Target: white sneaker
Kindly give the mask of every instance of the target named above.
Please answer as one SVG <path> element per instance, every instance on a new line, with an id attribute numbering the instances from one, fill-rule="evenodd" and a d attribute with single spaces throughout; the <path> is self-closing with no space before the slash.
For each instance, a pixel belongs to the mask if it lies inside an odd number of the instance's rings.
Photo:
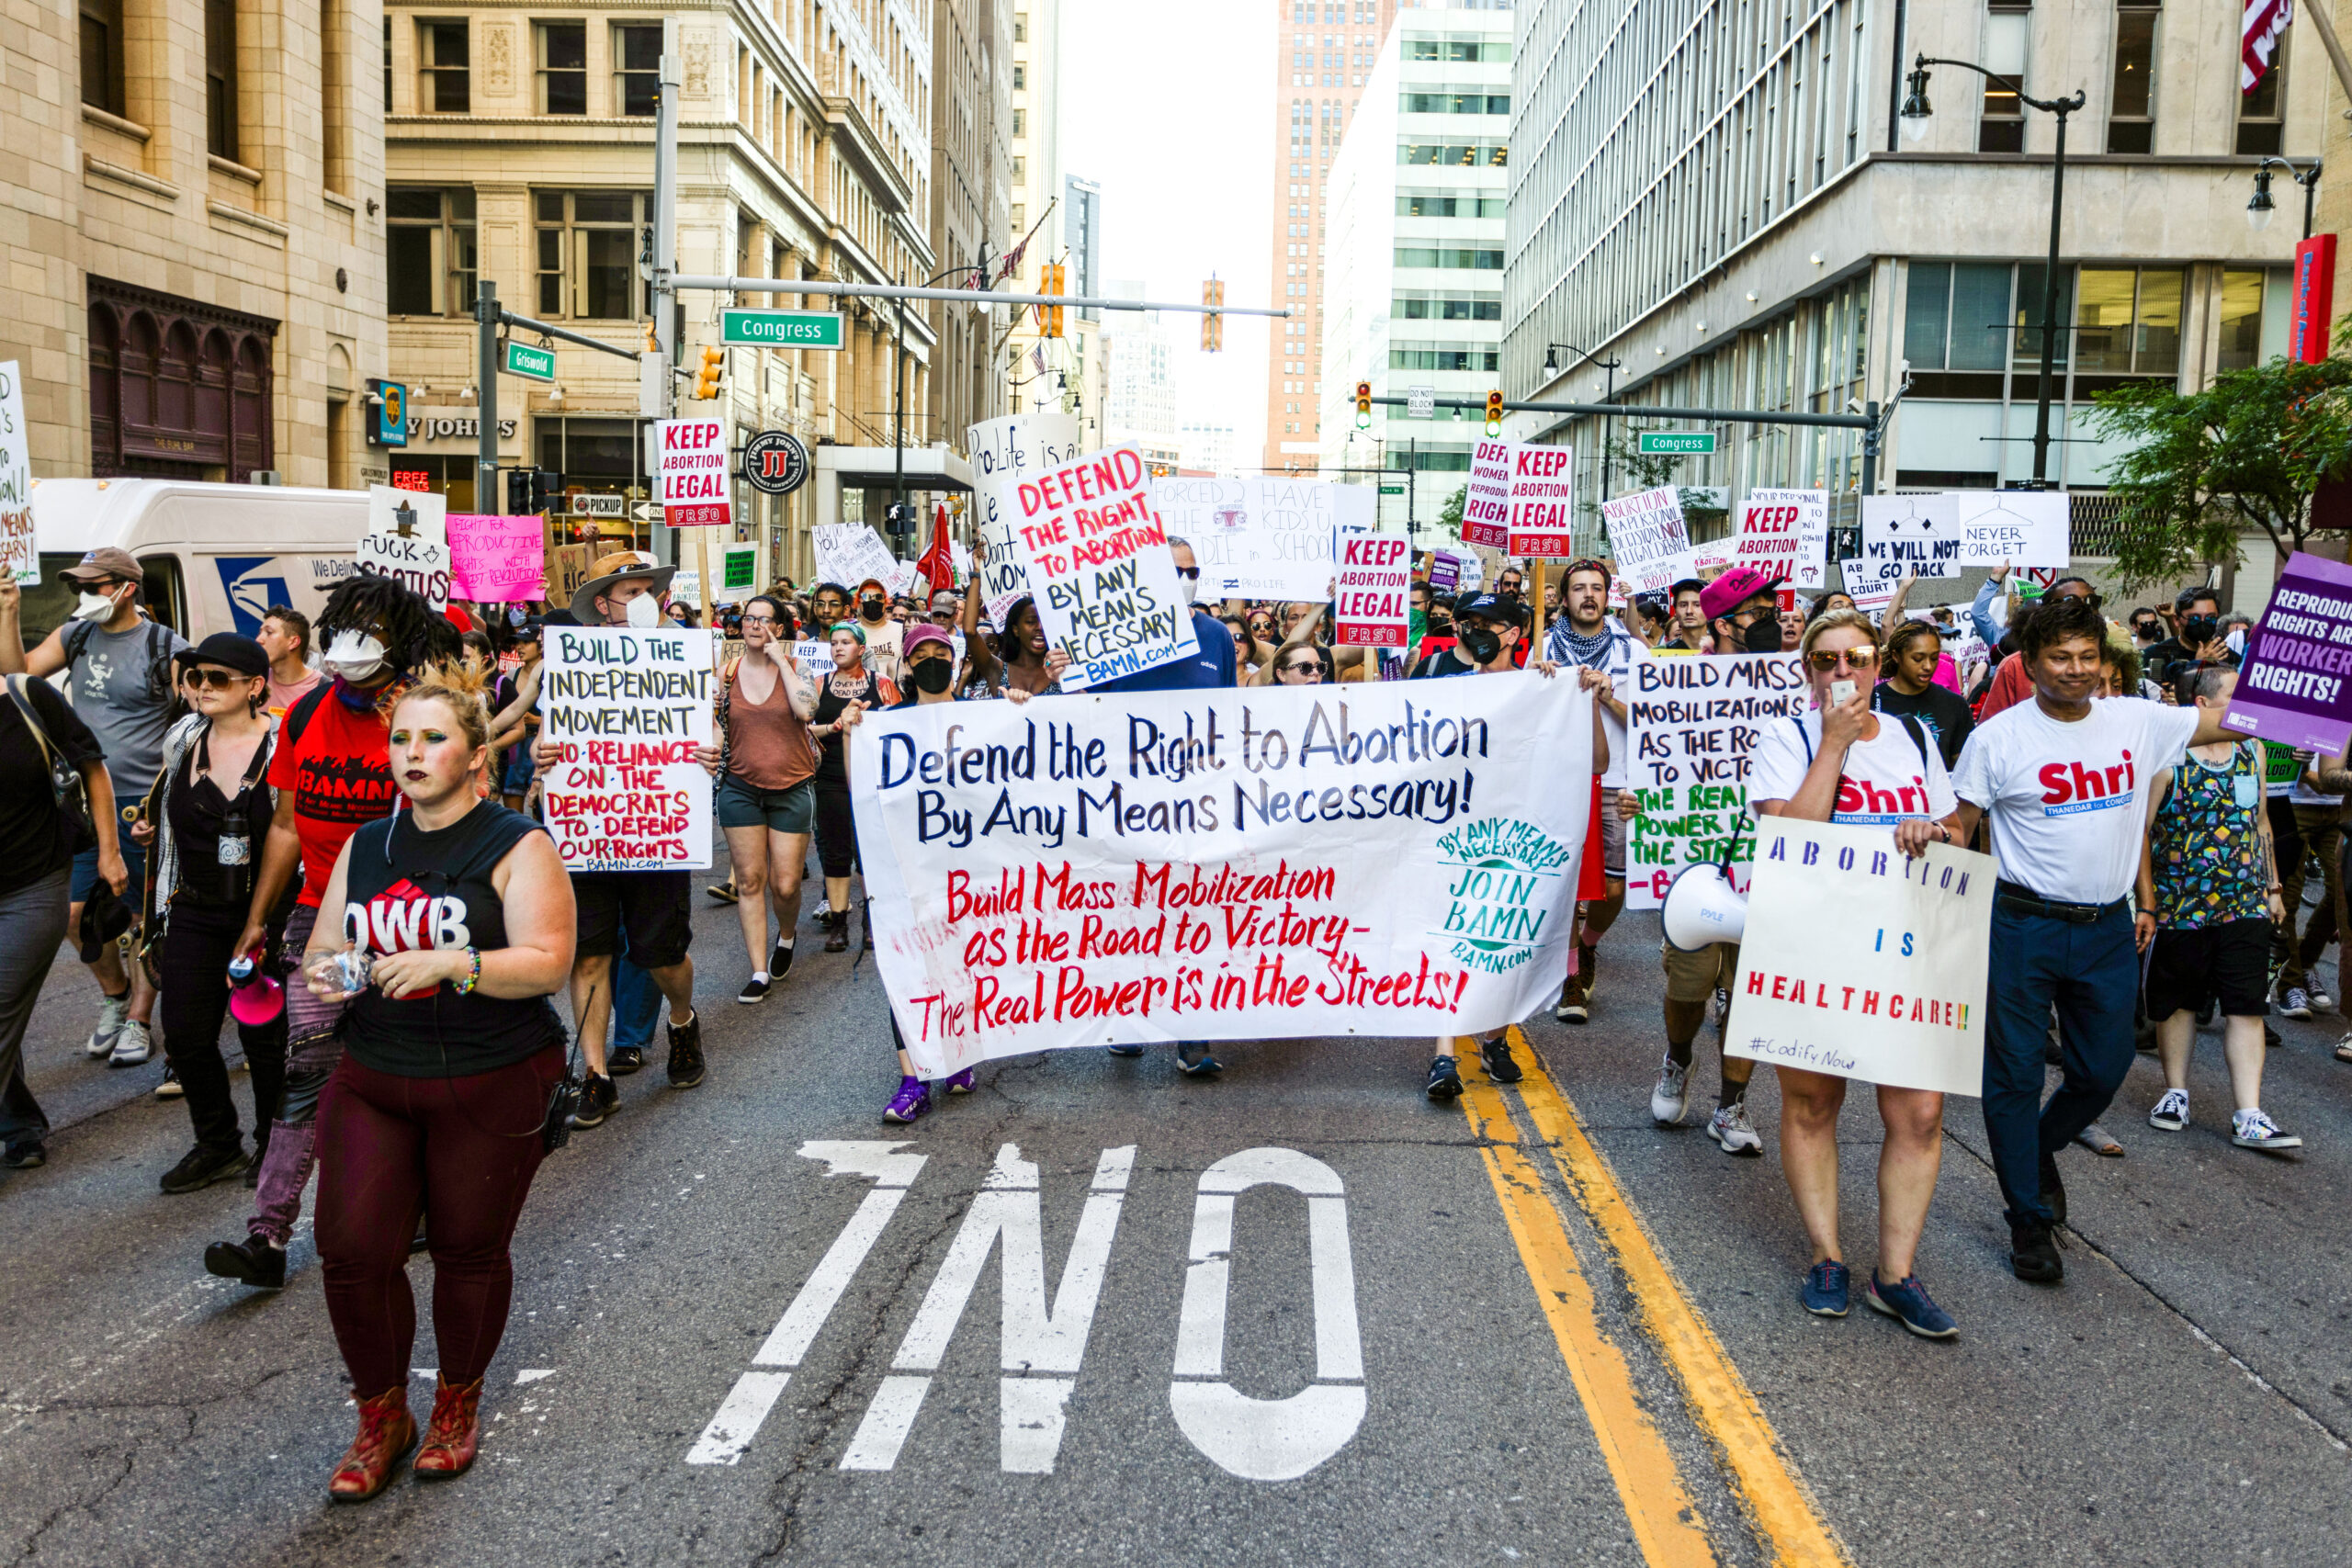
<path id="1" fill-rule="evenodd" d="M 2233 1144 L 2238 1146 L 2269 1152 L 2278 1152 L 2301 1148 L 2302 1139 L 2282 1133 L 2265 1112 L 2258 1109 L 2238 1111 L 2233 1118 Z"/>
<path id="2" fill-rule="evenodd" d="M 1727 1155 L 1759 1156 L 1763 1148 L 1762 1140 L 1749 1123 L 1744 1101 L 1720 1106 L 1713 1112 L 1707 1128 L 1708 1135 L 1717 1143 Z"/>
<path id="3" fill-rule="evenodd" d="M 1731 1002 L 1729 989 L 1719 987 L 1713 993 L 1711 1013 L 1711 1021 L 1719 1032 L 1726 1026 Z"/>
<path id="4" fill-rule="evenodd" d="M 2184 1129 L 2190 1120 L 2188 1093 L 2183 1089 L 2172 1089 L 2165 1091 L 2147 1118 L 2151 1125 L 2158 1129 L 2177 1132 Z"/>
<path id="5" fill-rule="evenodd" d="M 108 1066 L 124 1067 L 141 1065 L 149 1061 L 153 1054 L 153 1045 L 148 1024 L 133 1020 L 125 1020 L 108 1056 Z"/>
<path id="6" fill-rule="evenodd" d="M 2308 1020 L 2312 1015 L 2312 1004 L 2309 994 L 2305 987 L 2298 986 L 2289 986 L 2282 990 L 2278 998 L 2278 1010 L 2281 1017 L 2298 1020 Z"/>
<path id="7" fill-rule="evenodd" d="M 1650 1101 L 1650 1113 L 1657 1123 L 1668 1126 L 1679 1124 L 1687 1111 L 1689 1066 L 1675 1063 L 1669 1055 L 1663 1059 Z"/>
<path id="8" fill-rule="evenodd" d="M 130 993 L 127 990 L 120 998 L 103 997 L 97 1024 L 85 1042 L 85 1054 L 92 1058 L 107 1057 L 112 1051 L 128 1018 Z"/>
<path id="9" fill-rule="evenodd" d="M 2333 997 L 2328 993 L 2315 986 L 2307 987 L 2307 998 L 2314 1012 L 2324 1012 L 2333 1010 L 2335 1004 Z"/>

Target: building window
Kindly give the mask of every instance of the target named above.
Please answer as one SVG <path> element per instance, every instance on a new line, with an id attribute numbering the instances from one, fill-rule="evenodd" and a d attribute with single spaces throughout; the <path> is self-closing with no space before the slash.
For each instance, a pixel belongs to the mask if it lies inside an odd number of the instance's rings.
<path id="1" fill-rule="evenodd" d="M 1027 41 L 1027 20 L 1025 12 L 1015 13 L 1013 20 L 1013 39 L 1016 43 Z"/>
<path id="2" fill-rule="evenodd" d="M 1400 267 L 1461 268 L 1500 271 L 1503 266 L 1503 252 L 1499 249 L 1398 245 L 1394 248 L 1394 265 Z"/>
<path id="3" fill-rule="evenodd" d="M 1915 262 L 1909 265 L 1905 317 L 1903 356 L 1911 362 L 1917 396 L 1997 399 L 2001 394 L 2000 376 L 2007 368 L 2012 267 L 2007 264 L 1954 264 Z"/>
<path id="4" fill-rule="evenodd" d="M 1017 107 L 1012 110 L 1012 135 L 1016 138 L 1025 137 L 1025 109 Z"/>
<path id="5" fill-rule="evenodd" d="M 648 197 L 631 192 L 541 192 L 533 195 L 537 240 L 537 305 L 540 315 L 592 320 L 639 320 L 649 312 L 648 288 L 639 278 L 637 262 Z"/>
<path id="6" fill-rule="evenodd" d="M 2021 6 L 1999 5 L 1987 11 L 1983 62 L 1988 70 L 2021 84 L 2027 65 L 2031 13 Z M 1988 79 L 1984 81 L 1978 151 L 1989 152 L 2018 152 L 2023 151 L 2024 130 L 2023 109 L 2015 85 Z"/>
<path id="7" fill-rule="evenodd" d="M 2283 77 L 2286 70 L 2290 34 L 2282 31 L 2276 37 L 2270 66 L 2255 88 L 2240 96 L 2234 150 L 2240 155 L 2278 155 L 2282 146 Z"/>
<path id="8" fill-rule="evenodd" d="M 622 117 L 650 118 L 656 114 L 659 91 L 659 73 L 662 30 L 660 25 L 619 24 L 613 28 L 614 89 L 616 110 Z"/>
<path id="9" fill-rule="evenodd" d="M 1507 141 L 1487 139 L 1445 142 L 1422 141 L 1408 138 L 1399 141 L 1397 161 L 1399 164 L 1468 167 L 1504 167 L 1507 164 Z"/>
<path id="10" fill-rule="evenodd" d="M 2157 0 L 2118 0 L 2107 152 L 2113 153 L 2147 153 L 2153 151 L 2153 73 L 2159 11 Z"/>
<path id="11" fill-rule="evenodd" d="M 1011 159 L 1012 171 L 1011 177 L 1016 183 L 1025 181 L 1025 156 L 1016 155 Z"/>
<path id="12" fill-rule="evenodd" d="M 585 23 L 577 21 L 544 21 L 536 25 L 537 112 L 544 115 L 584 116 L 587 112 Z"/>
<path id="13" fill-rule="evenodd" d="M 205 71 L 208 152 L 234 162 L 239 157 L 237 51 L 234 0 L 205 0 Z"/>
<path id="14" fill-rule="evenodd" d="M 2180 269 L 2084 269 L 2079 272 L 2074 358 L 2075 399 L 2120 384 L 2126 378 L 2175 378 L 2178 376 L 2185 272 Z"/>
<path id="15" fill-rule="evenodd" d="M 2219 311 L 2221 332 L 2218 368 L 2224 370 L 2249 368 L 2284 355 L 2288 347 L 2292 272 L 2285 268 L 2225 270 L 2222 276 Z"/>
<path id="16" fill-rule="evenodd" d="M 348 70 L 350 17 L 341 0 L 320 0 L 318 13 L 322 44 L 320 85 L 323 184 L 328 189 L 348 193 L 352 181 L 349 129 L 352 94 Z"/>
<path id="17" fill-rule="evenodd" d="M 1012 69 L 1012 88 L 1016 91 L 1023 91 L 1027 88 L 1025 64 L 1021 62 L 1015 62 Z"/>
<path id="18" fill-rule="evenodd" d="M 1396 342 L 1390 345 L 1388 365 L 1390 369 L 1445 371 L 1495 371 L 1499 369 L 1499 347 L 1494 344 Z"/>
<path id="19" fill-rule="evenodd" d="M 478 266 L 475 194 L 471 188 L 392 187 L 386 190 L 388 313 L 394 316 L 462 316 L 473 312 Z"/>
<path id="20" fill-rule="evenodd" d="M 1397 193 L 1396 214 L 1402 217 L 1430 218 L 1476 218 L 1500 220 L 1505 217 L 1505 197 L 1499 193 L 1487 195 L 1433 191 L 1401 190 Z"/>
<path id="21" fill-rule="evenodd" d="M 1011 227 L 1017 231 L 1023 230 L 1025 223 L 1025 204 L 1016 203 L 1011 207 Z"/>
<path id="22" fill-rule="evenodd" d="M 122 54 L 122 9 L 120 0 L 80 0 L 80 60 L 82 101 L 86 105 L 118 116 L 124 114 L 124 78 Z"/>
<path id="23" fill-rule="evenodd" d="M 1460 291 L 1415 291 L 1397 294 L 1392 300 L 1392 317 L 1398 320 L 1500 321 L 1500 294 Z"/>
<path id="24" fill-rule="evenodd" d="M 469 40 L 468 21 L 460 20 L 426 20 L 418 22 L 419 107 L 424 112 L 439 114 L 469 113 Z"/>
<path id="25" fill-rule="evenodd" d="M 1490 94 L 1484 91 L 1442 89 L 1434 92 L 1405 91 L 1399 94 L 1399 110 L 1408 113 L 1454 114 L 1510 114 L 1509 94 Z"/>

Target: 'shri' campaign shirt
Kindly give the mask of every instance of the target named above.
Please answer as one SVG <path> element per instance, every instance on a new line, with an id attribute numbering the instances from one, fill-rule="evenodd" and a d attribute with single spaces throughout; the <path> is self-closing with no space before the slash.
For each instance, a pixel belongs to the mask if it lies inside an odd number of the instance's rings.
<path id="1" fill-rule="evenodd" d="M 2108 904 L 2124 897 L 2136 879 L 2148 792 L 2154 780 L 2178 762 L 2199 727 L 2199 709 L 2167 706 L 2134 696 L 2094 699 L 2087 717 L 2071 724 L 2052 718 L 2031 698 L 2005 710 L 1974 729 L 1951 776 L 1957 795 L 1985 811 L 2002 877 L 2061 903 Z"/>
<path id="2" fill-rule="evenodd" d="M 1957 808 L 1955 792 L 1932 737 L 1924 757 L 1898 715 L 1880 715 L 1878 736 L 1849 747 L 1843 763 L 1830 820 L 1835 823 L 1892 827 L 1911 816 L 1940 820 Z M 1797 718 L 1768 720 L 1760 730 L 1751 761 L 1747 794 L 1750 802 L 1793 799 L 1822 747 L 1822 714 L 1815 708 Z"/>

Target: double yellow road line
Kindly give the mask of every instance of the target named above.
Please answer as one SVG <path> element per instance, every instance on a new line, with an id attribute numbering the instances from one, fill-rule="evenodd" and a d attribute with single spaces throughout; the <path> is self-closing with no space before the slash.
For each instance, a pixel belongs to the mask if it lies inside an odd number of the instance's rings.
<path id="1" fill-rule="evenodd" d="M 1505 1089 L 1484 1076 L 1474 1040 L 1456 1046 L 1465 1089 L 1461 1103 L 1481 1148 L 1499 1204 L 1627 1512 L 1632 1529 L 1650 1568 L 1710 1568 L 1720 1562 L 1672 1450 L 1641 1400 L 1624 1355 L 1609 1337 L 1566 1224 L 1529 1150 L 1547 1150 L 1574 1201 L 1634 1292 L 1643 1329 L 1679 1385 L 1689 1417 L 1714 1451 L 1758 1540 L 1782 1568 L 1850 1568 L 1850 1562 L 1804 1483 L 1786 1459 L 1760 1405 L 1623 1196 L 1613 1174 L 1518 1029 L 1510 1038 L 1525 1074 L 1515 1093 L 1535 1137 L 1524 1137 Z"/>

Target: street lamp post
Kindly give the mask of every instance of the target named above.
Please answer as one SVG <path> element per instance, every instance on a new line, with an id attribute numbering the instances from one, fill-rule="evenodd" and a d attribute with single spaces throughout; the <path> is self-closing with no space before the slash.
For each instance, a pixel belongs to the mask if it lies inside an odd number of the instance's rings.
<path id="1" fill-rule="evenodd" d="M 2014 91 L 2023 105 L 2054 115 L 2055 134 L 2050 228 L 2041 330 L 2042 334 L 2032 474 L 2035 489 L 2046 488 L 2051 409 L 2056 340 L 2061 219 L 2067 124 L 2070 115 L 2085 107 L 2086 95 L 2079 91 L 2070 98 L 2042 100 L 2025 96 L 2020 81 L 1964 61 L 1930 57 L 1917 55 L 1900 113 L 1905 138 L 1916 141 L 1924 136 L 1932 110 L 1927 94 L 1930 65 L 1946 65 L 1969 70 Z"/>
<path id="2" fill-rule="evenodd" d="M 2290 178 L 2303 190 L 2304 203 L 2302 239 L 2309 240 L 2312 235 L 2315 190 L 2322 172 L 2322 163 L 2314 158 L 2304 170 L 2284 158 L 2265 157 L 2256 167 L 2255 191 L 2245 211 L 2249 224 L 2256 231 L 2267 231 L 2274 215 L 2275 204 L 2271 194 L 2272 166 L 2287 170 Z"/>
<path id="3" fill-rule="evenodd" d="M 1606 374 L 1605 402 L 1613 403 L 1613 377 L 1623 363 L 1613 355 L 1606 360 L 1598 359 L 1583 349 L 1561 344 L 1548 344 L 1544 371 L 1547 378 L 1557 378 L 1561 368 L 1556 358 L 1556 352 L 1563 349 L 1577 355 L 1583 362 L 1603 369 Z M 1609 447 L 1610 421 L 1604 416 L 1600 441 L 1602 466 L 1600 501 L 1609 500 L 1611 491 L 1611 458 Z"/>

